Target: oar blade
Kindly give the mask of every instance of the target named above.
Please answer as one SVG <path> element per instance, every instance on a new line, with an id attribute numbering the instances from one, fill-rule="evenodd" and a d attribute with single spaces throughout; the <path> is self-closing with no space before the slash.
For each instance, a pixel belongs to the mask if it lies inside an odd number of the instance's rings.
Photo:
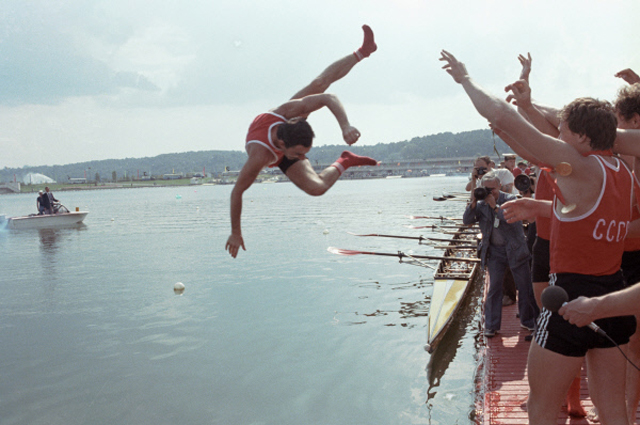
<path id="1" fill-rule="evenodd" d="M 352 250 L 342 249 L 334 247 L 328 247 L 327 250 L 328 251 L 335 254 L 349 256 L 361 254 L 362 252 Z"/>

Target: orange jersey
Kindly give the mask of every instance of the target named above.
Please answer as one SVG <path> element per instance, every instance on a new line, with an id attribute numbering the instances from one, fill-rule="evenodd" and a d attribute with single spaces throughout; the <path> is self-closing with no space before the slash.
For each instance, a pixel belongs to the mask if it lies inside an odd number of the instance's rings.
<path id="1" fill-rule="evenodd" d="M 274 156 L 274 161 L 268 165 L 270 167 L 278 166 L 285 154 L 275 146 L 271 137 L 271 131 L 273 127 L 286 122 L 286 118 L 272 112 L 269 112 L 258 115 L 250 125 L 246 139 L 245 150 L 249 144 L 254 143 L 258 144 L 268 149 Z"/>
<path id="2" fill-rule="evenodd" d="M 624 241 L 632 215 L 633 179 L 631 172 L 621 160 L 614 158 L 614 164 L 610 164 L 597 155 L 590 155 L 597 159 L 604 175 L 599 197 L 594 206 L 586 213 L 578 217 L 566 218 L 560 217 L 555 209 L 559 201 L 555 196 L 551 220 L 550 259 L 550 273 L 576 273 L 597 276 L 610 275 L 619 271 L 624 247 Z"/>
<path id="3" fill-rule="evenodd" d="M 541 171 L 537 180 L 536 189 L 533 197 L 538 200 L 553 200 L 554 195 L 550 184 L 547 179 L 552 177 L 545 171 Z M 536 230 L 538 236 L 546 240 L 550 240 L 551 228 L 551 219 L 547 217 L 536 216 Z"/>

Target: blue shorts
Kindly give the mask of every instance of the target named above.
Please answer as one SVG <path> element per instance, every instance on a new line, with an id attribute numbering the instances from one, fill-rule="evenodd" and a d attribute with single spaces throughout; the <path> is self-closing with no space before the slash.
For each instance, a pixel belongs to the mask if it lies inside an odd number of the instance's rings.
<path id="1" fill-rule="evenodd" d="M 541 347 L 565 356 L 576 357 L 584 357 L 588 350 L 595 348 L 608 348 L 615 347 L 615 344 L 605 337 L 598 334 L 588 327 L 578 327 L 570 323 L 557 313 L 552 313 L 544 308 L 538 318 L 535 340 Z M 570 301 L 580 296 L 593 297 L 617 291 L 626 287 L 621 271 L 610 276 L 594 276 L 568 273 L 552 274 L 550 284 L 560 286 L 566 290 Z M 594 321 L 616 344 L 621 345 L 628 343 L 629 337 L 635 333 L 636 321 L 634 316 L 621 316 L 609 318 Z"/>

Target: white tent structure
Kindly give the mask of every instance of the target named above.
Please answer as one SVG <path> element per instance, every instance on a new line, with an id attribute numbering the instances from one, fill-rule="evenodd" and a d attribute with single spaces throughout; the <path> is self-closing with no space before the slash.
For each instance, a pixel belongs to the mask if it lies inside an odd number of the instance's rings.
<path id="1" fill-rule="evenodd" d="M 23 178 L 23 183 L 26 184 L 35 184 L 52 183 L 56 183 L 56 181 L 50 178 L 45 175 L 38 173 L 27 173 Z"/>

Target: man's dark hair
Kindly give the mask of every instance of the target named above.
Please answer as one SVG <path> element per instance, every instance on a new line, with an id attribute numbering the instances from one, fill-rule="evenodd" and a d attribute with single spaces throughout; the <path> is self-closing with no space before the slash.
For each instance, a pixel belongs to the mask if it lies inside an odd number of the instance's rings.
<path id="1" fill-rule="evenodd" d="M 640 114 L 640 83 L 635 83 L 635 84 L 622 87 L 619 91 L 614 106 L 618 113 L 627 120 L 631 119 L 635 113 Z"/>
<path id="2" fill-rule="evenodd" d="M 305 147 L 311 147 L 313 139 L 315 136 L 311 127 L 305 119 L 301 119 L 299 120 L 290 120 L 289 122 L 279 125 L 277 132 L 278 138 L 283 141 L 286 148 L 290 148 L 294 146 L 301 145 Z"/>
<path id="3" fill-rule="evenodd" d="M 567 105 L 560 111 L 559 116 L 560 120 L 564 122 L 573 133 L 586 136 L 590 139 L 590 146 L 595 150 L 606 150 L 612 148 L 616 137 L 617 119 L 614 112 L 613 106 L 607 101 L 602 101 L 592 98 L 578 98 Z"/>

